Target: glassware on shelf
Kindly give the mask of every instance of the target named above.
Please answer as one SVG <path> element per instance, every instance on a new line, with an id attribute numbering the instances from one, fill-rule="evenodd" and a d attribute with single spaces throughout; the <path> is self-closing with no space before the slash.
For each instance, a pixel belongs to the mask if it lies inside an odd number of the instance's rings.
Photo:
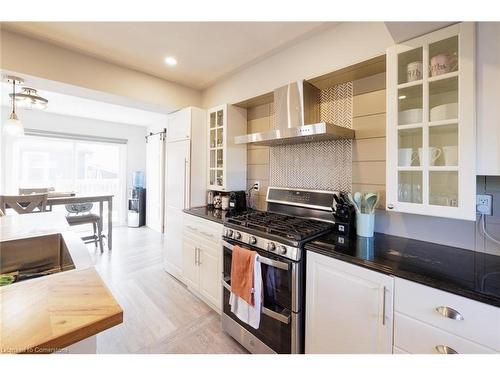
<path id="1" fill-rule="evenodd" d="M 419 84 L 414 86 L 403 88 L 398 90 L 398 125 L 404 125 L 417 123 L 421 123 L 423 120 L 423 97 L 422 95 L 423 91 L 422 86 L 423 85 Z"/>
<path id="2" fill-rule="evenodd" d="M 216 114 L 217 113 L 213 112 L 211 113 L 210 114 L 210 128 L 215 128 L 216 126 Z"/>
<path id="3" fill-rule="evenodd" d="M 217 142 L 216 147 L 223 147 L 223 129 L 221 128 L 217 130 Z"/>
<path id="4" fill-rule="evenodd" d="M 217 144 L 216 143 L 216 131 L 217 130 L 213 129 L 211 130 L 210 131 L 210 146 L 211 148 L 215 148 Z"/>
<path id="5" fill-rule="evenodd" d="M 422 171 L 398 171 L 398 202 L 418 203 L 422 203 Z"/>
<path id="6" fill-rule="evenodd" d="M 430 76 L 434 77 L 456 71 L 458 70 L 459 61 L 458 56 L 458 36 L 453 36 L 453 37 L 429 44 L 429 68 Z"/>
<path id="7" fill-rule="evenodd" d="M 223 125 L 223 110 L 219 110 L 218 112 L 217 110 L 217 127 L 222 127 Z"/>
<path id="8" fill-rule="evenodd" d="M 429 82 L 429 121 L 433 122 L 438 121 L 454 119 L 458 119 L 458 76 L 437 81 Z"/>
<path id="9" fill-rule="evenodd" d="M 449 125 L 431 126 L 429 129 L 429 148 L 437 148 L 441 150 L 440 156 L 435 161 L 434 166 L 458 166 L 458 124 L 451 124 Z"/>
<path id="10" fill-rule="evenodd" d="M 429 204 L 434 205 L 456 207 L 458 206 L 458 171 L 429 171 Z"/>
<path id="11" fill-rule="evenodd" d="M 221 170 L 217 170 L 217 185 L 219 186 L 223 186 L 223 171 Z"/>
<path id="12" fill-rule="evenodd" d="M 410 82 L 419 80 L 423 78 L 424 71 L 423 64 L 423 51 L 422 47 L 400 53 L 398 56 L 398 84 L 402 84 Z"/>
<path id="13" fill-rule="evenodd" d="M 398 130 L 398 166 L 404 167 L 407 166 L 417 166 L 422 165 L 421 160 L 419 156 L 418 150 L 422 147 L 422 128 L 413 128 L 411 129 L 402 129 Z"/>
<path id="14" fill-rule="evenodd" d="M 222 168 L 223 166 L 223 151 L 224 150 L 220 149 L 218 150 L 217 151 L 217 168 Z"/>

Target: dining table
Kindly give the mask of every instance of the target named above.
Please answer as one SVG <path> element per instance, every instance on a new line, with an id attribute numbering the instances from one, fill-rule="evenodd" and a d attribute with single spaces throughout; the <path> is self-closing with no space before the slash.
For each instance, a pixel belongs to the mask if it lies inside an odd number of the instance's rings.
<path id="1" fill-rule="evenodd" d="M 107 234 L 103 237 L 107 238 L 107 245 L 109 250 L 113 249 L 112 248 L 112 223 L 113 201 L 113 194 L 94 194 L 96 195 L 88 194 L 77 194 L 69 196 L 55 196 L 51 197 L 49 193 L 47 200 L 47 206 L 51 208 L 53 206 L 62 205 L 84 203 L 99 203 L 99 216 L 101 217 L 100 224 L 99 222 L 101 233 L 103 229 L 103 217 L 104 203 L 107 202 Z"/>

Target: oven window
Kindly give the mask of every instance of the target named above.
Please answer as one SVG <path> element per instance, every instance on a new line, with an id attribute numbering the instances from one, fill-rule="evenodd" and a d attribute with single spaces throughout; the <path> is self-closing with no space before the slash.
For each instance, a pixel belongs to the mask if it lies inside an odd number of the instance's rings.
<path id="1" fill-rule="evenodd" d="M 263 282 L 263 305 L 267 308 L 274 310 L 281 308 L 291 309 L 291 268 L 289 271 L 267 265 L 268 264 L 261 263 L 261 267 Z M 231 269 L 232 251 L 224 247 L 224 278 L 229 281 L 231 274 Z M 263 256 L 273 259 L 272 255 L 266 254 L 260 254 Z"/>

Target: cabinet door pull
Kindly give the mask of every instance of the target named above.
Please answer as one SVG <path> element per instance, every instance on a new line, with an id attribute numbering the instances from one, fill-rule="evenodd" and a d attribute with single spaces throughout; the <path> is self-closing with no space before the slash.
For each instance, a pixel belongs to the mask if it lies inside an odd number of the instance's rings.
<path id="1" fill-rule="evenodd" d="M 194 254 L 195 256 L 195 260 L 194 258 L 195 266 L 198 265 L 198 249 L 196 246 L 194 250 L 195 254 Z"/>
<path id="2" fill-rule="evenodd" d="M 385 286 L 383 288 L 383 297 L 382 312 L 383 316 L 382 317 L 382 325 L 385 326 L 386 324 L 386 290 L 387 290 Z"/>
<path id="3" fill-rule="evenodd" d="M 198 264 L 200 267 L 201 263 L 201 248 L 198 248 Z"/>
<path id="4" fill-rule="evenodd" d="M 193 231 L 197 231 L 198 229 L 195 227 L 188 225 L 187 224 L 187 228 Z"/>
<path id="5" fill-rule="evenodd" d="M 205 231 L 200 231 L 201 234 L 207 237 L 212 238 L 214 237 L 214 235 L 209 233 L 203 232 Z"/>
<path id="6" fill-rule="evenodd" d="M 436 345 L 435 348 L 434 348 L 437 353 L 442 354 L 459 354 L 457 351 L 452 348 L 445 345 Z"/>
<path id="7" fill-rule="evenodd" d="M 459 321 L 464 320 L 464 317 L 456 310 L 450 307 L 444 306 L 440 306 L 435 309 L 440 315 L 441 315 L 450 319 Z"/>

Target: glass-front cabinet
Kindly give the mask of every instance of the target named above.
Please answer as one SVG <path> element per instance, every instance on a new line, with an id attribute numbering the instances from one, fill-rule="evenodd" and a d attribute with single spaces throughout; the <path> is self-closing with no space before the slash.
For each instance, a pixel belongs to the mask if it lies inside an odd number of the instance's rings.
<path id="1" fill-rule="evenodd" d="M 461 23 L 388 48 L 387 55 L 387 197 L 386 208 L 391 211 L 403 212 L 471 220 L 475 220 L 475 146 L 474 33 L 475 25 L 471 23 Z"/>
<path id="2" fill-rule="evenodd" d="M 207 186 L 208 190 L 223 191 L 246 190 L 246 145 L 237 145 L 233 142 L 235 136 L 246 134 L 246 109 L 226 104 L 208 109 L 208 112 L 208 178 L 208 182 Z"/>

